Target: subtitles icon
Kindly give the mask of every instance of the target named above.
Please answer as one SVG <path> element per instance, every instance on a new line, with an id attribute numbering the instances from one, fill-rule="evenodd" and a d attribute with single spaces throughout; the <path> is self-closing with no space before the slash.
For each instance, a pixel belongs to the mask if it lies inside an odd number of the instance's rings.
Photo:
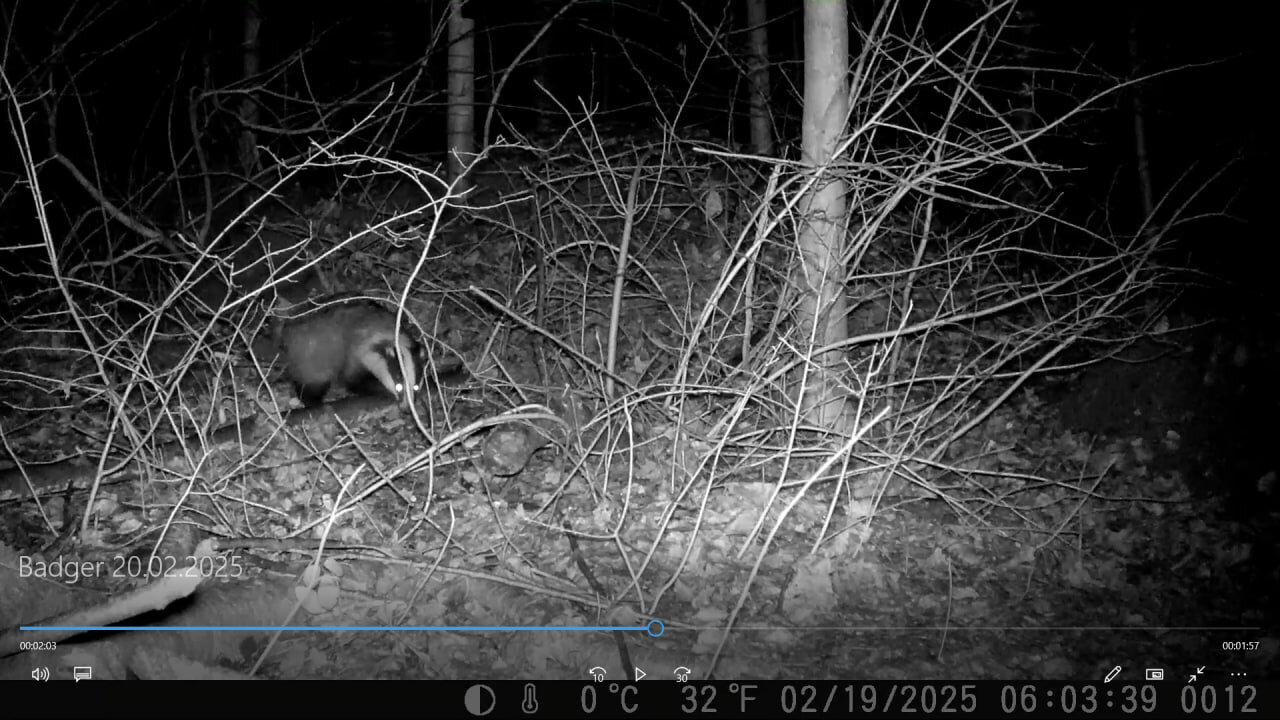
<path id="1" fill-rule="evenodd" d="M 75 666 L 73 670 L 73 677 L 76 682 L 83 680 L 88 680 L 92 679 L 92 668 L 89 666 Z"/>

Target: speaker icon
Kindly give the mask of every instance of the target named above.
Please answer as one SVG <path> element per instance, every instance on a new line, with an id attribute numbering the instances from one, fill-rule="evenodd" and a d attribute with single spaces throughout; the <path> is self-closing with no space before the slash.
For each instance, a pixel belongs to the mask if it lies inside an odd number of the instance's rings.
<path id="1" fill-rule="evenodd" d="M 37 667 L 32 670 L 31 674 L 32 680 L 48 682 L 50 678 L 50 671 L 48 667 Z"/>

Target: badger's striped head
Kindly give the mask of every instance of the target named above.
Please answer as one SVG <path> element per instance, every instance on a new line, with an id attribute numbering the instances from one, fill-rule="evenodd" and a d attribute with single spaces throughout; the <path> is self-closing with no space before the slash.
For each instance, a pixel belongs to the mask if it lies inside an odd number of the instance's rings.
<path id="1" fill-rule="evenodd" d="M 398 382 L 396 393 L 403 406 L 407 408 L 415 402 L 417 394 L 421 391 L 423 383 L 422 354 L 421 344 L 402 333 L 398 338 L 395 355 L 390 361 L 394 369 L 393 376 Z"/>
<path id="2" fill-rule="evenodd" d="M 402 334 L 394 344 L 389 339 L 377 343 L 371 346 L 369 356 L 363 360 L 364 366 L 386 390 L 396 396 L 404 407 L 411 405 L 422 384 L 421 357 L 420 345 Z"/>

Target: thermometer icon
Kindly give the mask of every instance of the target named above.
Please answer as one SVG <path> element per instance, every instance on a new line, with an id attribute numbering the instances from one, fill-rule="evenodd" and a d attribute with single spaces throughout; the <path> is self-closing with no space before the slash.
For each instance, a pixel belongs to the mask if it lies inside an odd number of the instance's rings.
<path id="1" fill-rule="evenodd" d="M 529 683 L 524 686 L 523 699 L 521 705 L 522 711 L 527 714 L 532 714 L 537 712 L 538 704 L 536 697 L 536 689 L 534 684 Z"/>

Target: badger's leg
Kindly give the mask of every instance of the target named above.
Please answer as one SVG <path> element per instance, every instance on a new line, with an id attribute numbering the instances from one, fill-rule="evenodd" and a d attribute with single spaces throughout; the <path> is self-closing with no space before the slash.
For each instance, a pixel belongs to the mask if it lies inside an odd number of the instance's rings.
<path id="1" fill-rule="evenodd" d="M 297 396 L 304 406 L 310 408 L 323 404 L 329 385 L 328 383 L 313 383 L 307 384 L 295 383 L 295 389 Z"/>

